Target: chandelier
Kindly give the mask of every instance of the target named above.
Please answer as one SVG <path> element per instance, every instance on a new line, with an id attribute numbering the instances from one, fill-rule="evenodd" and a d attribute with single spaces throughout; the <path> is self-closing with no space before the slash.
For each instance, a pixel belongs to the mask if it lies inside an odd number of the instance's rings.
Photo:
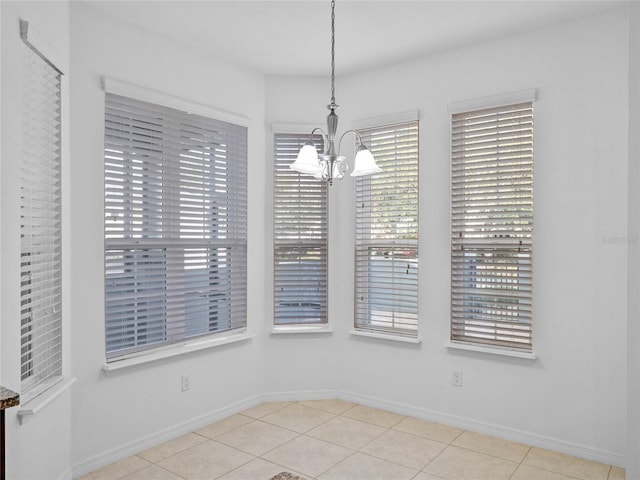
<path id="1" fill-rule="evenodd" d="M 339 139 L 337 154 L 335 147 L 335 139 L 337 130 L 338 116 L 335 112 L 338 106 L 335 102 L 335 0 L 331 1 L 331 96 L 330 103 L 327 107 L 330 112 L 327 117 L 327 129 L 326 133 L 319 127 L 312 130 L 308 141 L 301 149 L 294 163 L 290 165 L 291 169 L 303 174 L 307 174 L 326 181 L 331 185 L 335 179 L 339 180 L 343 178 L 348 168 L 345 162 L 346 157 L 339 154 L 342 140 L 347 133 L 355 133 L 357 140 L 356 156 L 351 176 L 362 176 L 377 173 L 382 171 L 377 165 L 371 152 L 362 142 L 360 134 L 354 130 L 346 130 Z M 317 131 L 321 131 L 325 151 L 319 154 L 313 142 L 313 136 Z"/>

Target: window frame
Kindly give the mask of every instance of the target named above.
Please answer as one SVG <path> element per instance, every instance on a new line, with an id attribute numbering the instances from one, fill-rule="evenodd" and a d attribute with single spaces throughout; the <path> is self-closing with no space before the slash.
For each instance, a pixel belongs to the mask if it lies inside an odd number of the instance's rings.
<path id="1" fill-rule="evenodd" d="M 24 405 L 61 382 L 66 368 L 64 346 L 66 341 L 64 272 L 66 259 L 64 236 L 65 198 L 63 194 L 67 143 L 67 80 L 64 72 L 67 67 L 66 61 L 28 21 L 20 19 L 20 36 L 25 48 L 23 55 L 23 134 L 21 158 L 20 205 L 21 217 L 20 237 L 21 272 L 20 289 L 21 333 L 20 337 L 21 359 L 21 396 Z M 40 88 L 52 88 L 55 92 L 53 98 L 50 93 L 27 100 L 26 95 L 38 95 L 34 88 L 25 88 L 32 81 L 44 81 L 46 76 L 54 77 L 47 87 L 41 83 Z M 41 106 L 41 113 L 48 115 L 48 128 L 40 128 L 40 122 L 26 124 L 32 116 L 25 114 L 35 103 Z M 37 77 L 27 78 L 26 61 L 34 61 L 34 68 L 43 69 Z M 34 304 L 38 304 L 39 317 L 35 319 L 30 306 L 25 317 L 25 306 Z M 35 151 L 48 152 L 49 160 L 42 155 L 36 156 Z M 42 143 L 48 137 L 48 151 Z M 28 148 L 38 141 L 40 148 Z M 23 260 L 27 257 L 32 258 L 28 263 Z M 25 328 L 32 333 L 25 336 Z"/>
<path id="2" fill-rule="evenodd" d="M 158 239 L 148 232 L 138 237 L 108 239 L 108 206 L 114 204 L 105 198 L 105 336 L 109 323 L 106 308 L 109 302 L 108 285 L 108 251 L 158 250 L 164 260 L 165 276 L 158 270 L 157 275 L 170 281 L 162 296 L 163 302 L 172 301 L 194 289 L 201 290 L 187 270 L 205 268 L 207 299 L 217 291 L 210 277 L 215 269 L 223 269 L 226 280 L 224 308 L 228 317 L 224 328 L 211 325 L 211 319 L 195 322 L 206 326 L 205 331 L 194 332 L 188 316 L 197 314 L 184 299 L 172 305 L 170 314 L 165 310 L 160 317 L 164 330 L 172 330 L 157 342 L 110 350 L 109 340 L 105 337 L 106 371 L 115 369 L 114 364 L 138 364 L 137 357 L 154 359 L 175 346 L 211 345 L 236 341 L 224 339 L 246 332 L 247 322 L 247 221 L 248 207 L 247 177 L 248 118 L 105 77 L 104 82 L 105 102 L 119 98 L 131 103 L 133 112 L 137 105 L 146 105 L 164 119 L 158 129 L 165 140 L 154 145 L 159 146 L 160 192 L 155 198 L 169 199 L 164 208 L 170 214 L 162 222 Z M 195 146 L 182 144 L 176 133 L 187 129 L 194 131 Z M 217 144 L 215 138 L 208 139 L 208 130 L 197 130 L 196 124 L 213 129 L 228 140 L 225 145 Z M 108 137 L 105 133 L 105 195 L 108 184 L 107 159 Z M 211 252 L 223 256 L 214 270 L 210 262 Z M 211 300 L 205 300 L 203 304 L 210 315 Z M 202 187 L 194 187 L 194 178 L 202 179 Z M 212 218 L 207 214 L 214 210 L 223 212 Z M 233 188 L 232 200 L 224 200 L 229 194 Z M 218 175 L 226 175 L 223 186 Z M 221 195 L 223 203 L 217 203 L 216 198 Z M 144 191 L 151 187 L 143 182 Z M 110 123 L 105 119 L 105 130 Z"/>
<path id="3" fill-rule="evenodd" d="M 534 138 L 534 109 L 537 90 L 529 89 L 500 95 L 453 103 L 449 105 L 451 136 L 451 256 L 450 347 L 527 358 L 535 358 L 533 351 L 533 278 Z M 505 155 L 503 145 L 498 146 L 498 138 L 515 135 L 500 116 L 514 109 L 530 110 L 530 114 L 517 114 L 525 117 L 524 125 L 531 125 L 529 131 L 524 126 L 520 141 L 516 145 L 522 150 Z M 473 174 L 474 162 L 471 154 L 460 153 L 462 139 L 470 138 L 470 142 L 464 140 L 468 150 L 477 149 L 479 121 L 496 126 L 490 130 L 497 133 L 483 136 L 484 144 L 501 153 L 487 153 L 479 160 L 484 162 L 486 173 Z M 481 288 L 490 290 L 497 280 L 506 281 L 515 292 L 512 299 L 492 293 L 494 307 L 471 307 L 473 293 Z M 502 182 L 501 190 L 491 190 L 496 196 L 491 202 L 474 187 L 465 187 L 465 178 L 485 179 L 485 182 Z M 460 257 L 460 252 L 468 252 L 487 259 L 479 275 L 476 266 L 476 277 L 472 286 L 467 280 L 470 276 L 470 263 Z M 507 176 L 499 171 L 507 166 L 521 176 L 521 187 L 504 183 Z M 506 220 L 505 208 L 516 209 L 517 222 Z M 503 303 L 516 301 L 515 313 L 495 306 Z M 466 115 L 475 126 L 459 126 Z M 509 322 L 503 319 L 509 314 L 525 321 Z M 518 188 L 520 192 L 530 191 L 529 195 L 515 192 Z M 465 158 L 469 159 L 468 166 L 464 167 Z M 487 222 L 478 224 L 483 216 Z M 488 120 L 493 113 L 496 120 Z M 507 229 L 509 223 L 517 225 Z M 474 210 L 469 206 L 473 200 Z"/>
<path id="4" fill-rule="evenodd" d="M 295 159 L 300 148 L 311 139 L 317 147 L 322 148 L 323 138 L 320 134 L 308 135 L 313 127 L 305 129 L 301 126 L 273 125 L 273 167 L 272 196 L 273 204 L 272 213 L 273 235 L 273 319 L 274 333 L 289 331 L 315 331 L 328 329 L 328 268 L 329 248 L 328 239 L 329 191 L 327 182 L 290 170 L 289 166 Z M 291 272 L 288 276 L 285 269 L 279 269 L 279 260 L 289 255 L 294 263 L 298 264 L 303 261 L 296 251 L 300 249 L 301 242 L 307 247 L 307 251 L 317 252 L 319 268 L 314 270 L 317 295 L 311 291 L 314 287 L 305 276 L 300 276 L 299 272 Z M 314 312 L 305 311 L 304 305 L 291 305 L 291 310 L 279 305 L 280 298 L 286 299 L 287 294 L 279 295 L 287 285 L 302 285 L 302 290 L 307 292 L 307 298 L 319 302 L 317 318 Z M 293 204 L 298 206 L 289 212 L 298 219 L 296 226 L 287 225 L 285 221 L 278 222 L 278 212 L 286 214 L 285 209 L 292 204 L 292 199 L 278 194 L 289 188 L 296 188 L 296 193 L 305 187 L 305 208 L 300 207 L 300 196 L 298 192 Z M 315 222 L 320 224 L 312 236 L 307 229 L 305 233 L 300 227 L 312 227 Z M 312 237 L 304 239 L 305 235 Z"/>
<path id="5" fill-rule="evenodd" d="M 355 202 L 354 317 L 353 334 L 401 340 L 411 343 L 419 342 L 419 230 L 420 178 L 419 174 L 420 154 L 419 146 L 420 128 L 418 110 L 355 121 L 353 127 L 362 137 L 363 142 L 372 151 L 377 163 L 383 170 L 380 174 L 355 178 L 354 198 Z M 369 202 L 375 195 L 364 191 L 377 183 L 382 186 L 384 176 L 394 174 L 391 187 L 402 188 L 405 192 L 415 187 L 415 196 L 409 207 L 415 219 L 403 223 L 406 233 L 391 235 L 387 232 L 384 239 L 374 239 L 371 229 L 376 221 L 370 217 L 372 207 Z M 398 252 L 398 256 L 386 254 L 383 261 L 392 260 L 392 266 L 378 265 L 378 280 L 370 282 L 372 269 L 369 252 L 376 248 L 381 251 Z M 394 154 L 385 154 L 382 149 L 377 155 L 377 141 L 371 142 L 371 135 L 387 135 L 391 131 L 402 138 L 394 141 Z M 378 306 L 384 302 L 391 303 L 390 308 L 384 310 L 377 321 L 372 319 L 372 311 L 368 292 L 377 288 L 384 299 L 377 302 Z M 407 210 L 391 201 L 395 212 Z M 380 206 L 380 215 L 391 214 Z M 406 158 L 399 165 L 398 157 Z M 410 273 L 412 278 L 401 278 Z M 376 255 L 379 264 L 382 257 Z M 396 167 L 404 170 L 389 170 Z M 382 292 L 392 291 L 390 295 Z M 399 225 L 396 220 L 396 232 Z M 411 238 L 400 238 L 407 235 Z"/>

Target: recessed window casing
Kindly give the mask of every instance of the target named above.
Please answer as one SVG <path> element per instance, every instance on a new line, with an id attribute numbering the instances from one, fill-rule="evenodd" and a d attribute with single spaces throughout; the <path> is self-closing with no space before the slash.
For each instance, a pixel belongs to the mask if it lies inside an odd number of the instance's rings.
<path id="1" fill-rule="evenodd" d="M 364 143 L 368 145 L 382 172 L 369 176 L 356 178 L 355 193 L 355 326 L 356 331 L 417 338 L 418 334 L 418 245 L 419 223 L 419 145 L 418 141 L 419 131 L 417 120 L 387 123 L 382 119 L 380 125 L 357 129 Z"/>
<path id="2" fill-rule="evenodd" d="M 274 324 L 279 326 L 327 324 L 327 280 L 328 244 L 327 240 L 328 228 L 328 183 L 307 175 L 301 175 L 290 168 L 300 149 L 309 139 L 309 134 L 285 133 L 274 133 L 274 191 L 273 195 L 274 249 Z M 322 147 L 322 137 L 314 134 L 313 141 Z"/>
<path id="3" fill-rule="evenodd" d="M 22 71 L 23 112 L 22 119 L 22 147 L 20 189 L 20 233 L 21 241 L 20 284 L 21 393 L 23 403 L 38 395 L 62 378 L 62 338 L 62 151 L 62 73 L 37 47 L 32 41 L 33 37 L 40 39 L 34 32 L 30 31 L 28 22 L 21 21 L 21 34 L 24 41 Z"/>
<path id="4" fill-rule="evenodd" d="M 451 341 L 525 351 L 532 351 L 533 290 L 533 99 L 526 101 L 490 106 L 452 113 L 451 198 Z"/>
<path id="5" fill-rule="evenodd" d="M 105 249 L 106 353 L 109 360 L 207 335 L 241 329 L 246 326 L 247 278 L 247 127 L 222 120 L 121 95 L 107 91 L 105 114 Z"/>

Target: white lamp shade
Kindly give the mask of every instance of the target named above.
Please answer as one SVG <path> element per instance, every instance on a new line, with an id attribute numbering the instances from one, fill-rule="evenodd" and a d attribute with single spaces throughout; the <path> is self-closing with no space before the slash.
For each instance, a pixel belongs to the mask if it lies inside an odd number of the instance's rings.
<path id="1" fill-rule="evenodd" d="M 354 169 L 351 174 L 352 177 L 369 175 L 382 172 L 382 169 L 378 167 L 371 152 L 365 147 L 360 146 L 358 149 L 355 159 Z"/>
<path id="2" fill-rule="evenodd" d="M 320 165 L 317 152 L 314 146 L 310 144 L 305 144 L 299 152 L 295 162 L 289 166 L 291 169 L 304 174 L 317 175 L 322 173 L 322 169 Z"/>

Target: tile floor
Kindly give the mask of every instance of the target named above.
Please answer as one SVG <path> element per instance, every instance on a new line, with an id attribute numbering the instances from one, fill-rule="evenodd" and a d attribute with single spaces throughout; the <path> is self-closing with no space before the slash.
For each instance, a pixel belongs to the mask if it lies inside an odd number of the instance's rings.
<path id="1" fill-rule="evenodd" d="M 283 471 L 289 471 L 310 480 L 575 480 L 622 480 L 626 477 L 623 469 L 499 439 L 480 434 L 339 400 L 316 400 L 299 402 L 265 403 L 85 475 L 80 480 L 266 480 Z"/>

